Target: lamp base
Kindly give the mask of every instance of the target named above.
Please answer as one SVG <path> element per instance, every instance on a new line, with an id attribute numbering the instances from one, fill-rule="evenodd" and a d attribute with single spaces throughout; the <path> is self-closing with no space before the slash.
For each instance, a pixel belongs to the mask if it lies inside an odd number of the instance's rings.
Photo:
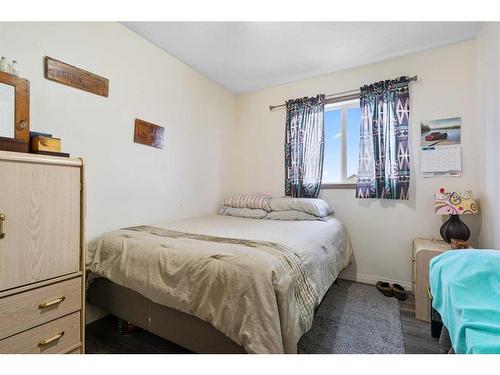
<path id="1" fill-rule="evenodd" d="M 452 239 L 456 239 L 466 241 L 470 238 L 470 231 L 468 227 L 460 220 L 459 215 L 450 215 L 450 218 L 442 225 L 440 229 L 440 233 L 443 239 L 448 243 L 450 243 Z"/>

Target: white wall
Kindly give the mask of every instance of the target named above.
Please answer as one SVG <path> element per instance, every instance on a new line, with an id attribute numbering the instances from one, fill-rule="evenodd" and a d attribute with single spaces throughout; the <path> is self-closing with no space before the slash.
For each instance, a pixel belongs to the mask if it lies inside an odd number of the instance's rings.
<path id="1" fill-rule="evenodd" d="M 438 238 L 442 218 L 433 214 L 433 193 L 444 187 L 448 190 L 477 189 L 477 139 L 478 122 L 475 116 L 475 41 L 469 41 L 442 48 L 427 51 L 288 84 L 244 94 L 237 97 L 236 139 L 233 148 L 232 181 L 228 189 L 233 192 L 263 191 L 277 196 L 284 195 L 284 160 L 283 151 L 285 110 L 269 111 L 269 105 L 279 104 L 290 98 L 340 92 L 356 88 L 364 84 L 405 75 L 418 75 L 419 81 L 411 84 L 411 116 L 412 176 L 410 201 L 359 200 L 354 197 L 354 190 L 325 190 L 320 194 L 335 208 L 337 217 L 345 223 L 350 233 L 354 249 L 354 263 L 344 272 L 344 277 L 369 282 L 380 280 L 401 281 L 408 287 L 411 275 L 410 258 L 411 240 L 417 237 Z M 463 177 L 423 179 L 419 176 L 419 145 L 420 120 L 462 116 L 463 160 Z M 465 221 L 470 225 L 474 242 L 478 233 L 479 221 L 476 216 Z"/>
<path id="2" fill-rule="evenodd" d="M 500 249 L 500 201 L 498 197 L 500 189 L 500 153 L 499 149 L 500 131 L 500 23 L 489 23 L 484 25 L 477 39 L 477 61 L 478 83 L 477 98 L 478 120 L 483 126 L 479 148 L 481 158 L 478 163 L 481 175 L 480 182 L 482 220 L 480 242 L 481 247 Z"/>
<path id="3" fill-rule="evenodd" d="M 484 67 L 476 66 L 476 42 L 467 42 L 241 95 L 236 97 L 119 24 L 113 23 L 0 23 L 0 54 L 19 60 L 23 75 L 31 81 L 31 126 L 33 130 L 46 131 L 62 138 L 63 150 L 87 160 L 88 212 L 88 237 L 125 225 L 160 222 L 185 217 L 213 213 L 226 193 L 261 191 L 282 196 L 284 175 L 283 146 L 285 111 L 268 112 L 268 105 L 282 103 L 288 98 L 350 90 L 363 84 L 397 76 L 418 74 L 419 82 L 411 84 L 412 170 L 411 198 L 409 202 L 354 199 L 354 190 L 326 190 L 321 194 L 335 209 L 338 217 L 347 225 L 354 245 L 355 261 L 343 276 L 369 282 L 380 279 L 401 281 L 407 284 L 410 279 L 410 243 L 414 237 L 438 237 L 441 218 L 433 214 L 432 194 L 442 186 L 448 189 L 473 189 L 480 198 L 483 207 L 482 243 L 499 247 L 498 222 L 493 217 L 498 179 L 498 153 L 492 140 L 487 145 L 484 162 L 494 173 L 478 168 L 481 147 L 480 118 L 488 122 L 488 139 L 498 138 L 498 25 L 483 32 L 477 56 L 490 62 Z M 420 120 L 461 115 L 463 122 L 463 176 L 459 178 L 420 179 L 418 153 Z M 110 79 L 110 98 L 104 98 L 43 79 L 42 58 L 45 54 L 86 69 Z M 165 149 L 160 150 L 133 143 L 133 127 L 136 116 L 166 127 Z M 482 78 L 481 85 L 489 95 L 482 114 L 476 118 L 476 72 Z M 467 220 L 476 239 L 479 229 L 478 217 Z M 487 185 L 482 185 L 478 176 L 489 180 Z M 496 53 L 490 49 L 491 43 L 497 43 Z M 496 74 L 496 81 L 489 81 L 490 74 Z"/>
<path id="4" fill-rule="evenodd" d="M 162 222 L 172 219 L 213 213 L 223 195 L 225 151 L 234 121 L 235 96 L 118 23 L 0 23 L 0 54 L 19 62 L 22 73 L 31 82 L 31 129 L 48 132 L 62 138 L 63 151 L 85 158 L 87 165 L 88 206 L 87 221 L 89 239 L 105 231 L 132 224 Z M 108 78 L 110 82 L 109 98 L 105 98 L 52 82 L 43 78 L 42 58 L 45 54 Z M 165 148 L 161 150 L 133 143 L 134 121 L 136 117 L 164 126 L 166 130 Z"/>

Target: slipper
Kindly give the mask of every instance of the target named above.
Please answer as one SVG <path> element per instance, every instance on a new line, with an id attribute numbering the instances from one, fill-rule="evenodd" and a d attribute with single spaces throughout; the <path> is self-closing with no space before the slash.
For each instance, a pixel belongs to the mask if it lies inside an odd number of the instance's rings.
<path id="1" fill-rule="evenodd" d="M 378 281 L 376 284 L 376 288 L 385 296 L 389 297 L 393 297 L 394 295 L 394 291 L 391 285 L 387 282 Z"/>
<path id="2" fill-rule="evenodd" d="M 401 285 L 397 284 L 392 284 L 393 294 L 398 300 L 405 300 L 407 297 L 407 293 L 405 289 Z"/>

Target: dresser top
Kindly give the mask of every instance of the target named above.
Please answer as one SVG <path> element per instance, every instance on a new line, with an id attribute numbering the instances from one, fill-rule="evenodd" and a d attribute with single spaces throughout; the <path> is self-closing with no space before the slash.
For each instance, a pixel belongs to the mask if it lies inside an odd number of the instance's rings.
<path id="1" fill-rule="evenodd" d="M 29 153 L 24 153 L 5 151 L 0 151 L 0 161 L 24 162 L 29 163 L 49 164 L 56 165 L 60 165 L 82 167 L 83 165 L 83 160 L 79 158 L 70 158 L 54 156 L 33 154 Z"/>

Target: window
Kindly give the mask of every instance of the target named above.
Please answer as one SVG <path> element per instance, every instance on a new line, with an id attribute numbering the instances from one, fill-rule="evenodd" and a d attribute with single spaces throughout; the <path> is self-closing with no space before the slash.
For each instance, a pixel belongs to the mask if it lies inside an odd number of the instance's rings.
<path id="1" fill-rule="evenodd" d="M 351 187 L 356 181 L 358 170 L 359 147 L 360 137 L 360 114 L 359 99 L 330 104 L 325 106 L 324 119 L 325 137 L 323 175 L 322 182 L 324 188 L 339 187 Z"/>

